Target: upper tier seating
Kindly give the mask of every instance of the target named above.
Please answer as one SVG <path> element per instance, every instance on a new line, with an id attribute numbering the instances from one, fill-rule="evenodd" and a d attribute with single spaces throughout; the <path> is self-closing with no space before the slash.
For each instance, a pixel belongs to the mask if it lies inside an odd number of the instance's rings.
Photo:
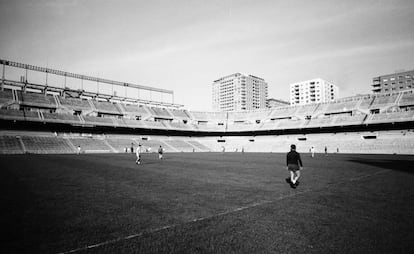
<path id="1" fill-rule="evenodd" d="M 364 98 L 361 98 L 361 102 L 359 106 L 358 105 L 358 109 L 362 110 L 363 111 L 367 111 L 371 106 L 371 105 L 373 102 L 375 98 L 374 96 L 368 96 Z"/>
<path id="2" fill-rule="evenodd" d="M 121 114 L 119 110 L 116 105 L 110 102 L 106 101 L 98 101 L 92 100 L 93 103 L 97 111 L 102 113 L 115 114 Z"/>
<path id="3" fill-rule="evenodd" d="M 311 104 L 309 105 L 297 106 L 297 110 L 295 111 L 295 115 L 301 119 L 305 119 L 305 117 L 313 115 L 315 111 L 319 106 L 321 104 Z"/>
<path id="4" fill-rule="evenodd" d="M 336 113 L 352 111 L 357 110 L 357 106 L 359 102 L 359 100 L 350 100 L 348 101 L 338 101 L 330 103 L 328 105 L 325 113 Z"/>
<path id="5" fill-rule="evenodd" d="M 186 111 L 187 110 L 181 110 L 172 109 L 168 110 L 170 111 L 174 119 L 189 120 L 190 118 Z"/>
<path id="6" fill-rule="evenodd" d="M 22 110 L 14 110 L 0 109 L 0 119 L 18 120 L 24 120 L 25 118 L 25 112 Z"/>
<path id="7" fill-rule="evenodd" d="M 8 89 L 3 90 L 5 91 L 0 91 L 0 107 L 2 107 L 2 106 L 7 104 L 13 102 L 13 95 L 12 90 Z"/>
<path id="8" fill-rule="evenodd" d="M 211 132 L 223 132 L 225 131 L 225 127 L 224 125 L 210 124 L 199 124 L 197 125 L 194 126 L 200 131 Z"/>
<path id="9" fill-rule="evenodd" d="M 333 117 L 334 119 L 332 125 L 337 126 L 355 125 L 359 125 L 362 124 L 366 117 L 366 115 L 364 114 L 356 114 L 356 115 L 349 116 L 351 115 L 338 115 Z"/>
<path id="10" fill-rule="evenodd" d="M 163 108 L 151 107 L 153 108 L 149 108 L 152 113 L 153 117 L 156 118 L 160 118 L 173 119 L 173 117 L 169 112 L 169 111 Z"/>
<path id="11" fill-rule="evenodd" d="M 411 91 L 407 91 L 403 92 L 402 96 L 399 102 L 399 106 L 413 106 L 414 104 L 414 90 L 409 90 Z"/>
<path id="12" fill-rule="evenodd" d="M 23 150 L 21 146 L 20 142 L 16 136 L 0 136 L 0 154 L 18 154 L 23 153 Z"/>
<path id="13" fill-rule="evenodd" d="M 399 122 L 414 121 L 414 110 L 410 110 L 410 111 L 399 112 L 385 113 L 374 114 L 365 122 L 369 124 L 375 123 L 394 122 Z"/>
<path id="14" fill-rule="evenodd" d="M 390 107 L 396 105 L 399 94 L 397 93 L 393 94 L 382 94 L 376 95 L 374 100 L 371 106 L 370 105 L 370 109 L 374 109 L 385 108 Z"/>
<path id="15" fill-rule="evenodd" d="M 234 124 L 229 124 L 227 127 L 227 131 L 233 131 L 237 132 L 244 131 L 252 131 L 257 130 L 260 125 L 255 123 L 236 123 Z"/>
<path id="16" fill-rule="evenodd" d="M 306 122 L 305 120 L 301 120 L 283 119 L 277 119 L 279 120 L 274 120 L 268 121 L 262 124 L 263 125 L 259 128 L 262 130 L 275 130 L 288 129 L 303 128 Z"/>
<path id="17" fill-rule="evenodd" d="M 164 123 L 167 128 L 168 129 L 185 130 L 194 130 L 194 126 L 193 125 L 188 123 L 186 124 L 179 122 L 167 122 L 169 123 Z"/>
<path id="18" fill-rule="evenodd" d="M 270 110 L 264 109 L 260 110 L 249 111 L 233 112 L 228 112 L 228 119 L 229 123 L 236 122 L 256 122 L 257 120 L 264 121 L 268 116 L 270 112 Z"/>
<path id="19" fill-rule="evenodd" d="M 151 115 L 150 114 L 147 110 L 147 107 L 145 106 L 134 105 L 126 104 L 119 104 L 118 106 L 122 109 L 120 110 L 126 113 L 126 114 L 131 115 L 137 117 L 141 117 L 141 119 L 144 119 Z"/>
<path id="20" fill-rule="evenodd" d="M 85 115 L 87 116 L 82 116 L 85 121 L 85 123 L 98 125 L 109 126 L 113 126 L 114 124 L 114 120 L 113 122 L 112 118 L 100 117 L 93 116 L 89 116 Z"/>
<path id="21" fill-rule="evenodd" d="M 89 100 L 74 98 L 69 98 L 59 97 L 60 104 L 62 105 L 62 106 L 75 111 L 91 111 L 92 109 L 88 101 Z"/>
<path id="22" fill-rule="evenodd" d="M 166 128 L 163 122 L 153 121 L 143 121 L 145 124 L 147 128 L 152 129 L 166 129 Z"/>
<path id="23" fill-rule="evenodd" d="M 222 123 L 226 121 L 227 117 L 227 113 L 225 112 L 205 112 L 191 111 L 190 113 L 193 117 L 194 120 L 199 121 L 206 121 L 212 123 Z"/>
<path id="24" fill-rule="evenodd" d="M 24 144 L 26 152 L 33 153 L 72 153 L 74 152 L 73 147 L 69 145 L 65 139 L 57 137 L 27 136 L 22 136 L 21 138 Z"/>
<path id="25" fill-rule="evenodd" d="M 0 109 L 0 117 L 1 119 L 16 120 L 38 121 L 40 121 L 39 113 L 36 111 L 15 110 L 11 109 L 11 110 L 4 109 Z"/>
<path id="26" fill-rule="evenodd" d="M 145 123 L 148 121 L 139 120 L 123 119 L 122 120 L 125 124 L 127 127 L 134 128 L 147 128 L 147 125 Z"/>
<path id="27" fill-rule="evenodd" d="M 78 115 L 68 114 L 61 114 L 42 112 L 45 121 L 50 122 L 69 123 L 80 123 L 80 120 Z"/>
<path id="28" fill-rule="evenodd" d="M 270 119 L 274 119 L 287 118 L 294 116 L 297 109 L 297 107 L 289 106 L 287 107 L 285 107 L 273 108 L 268 118 Z"/>
<path id="29" fill-rule="evenodd" d="M 19 91 L 18 94 L 19 102 L 22 106 L 23 105 L 46 108 L 55 108 L 57 107 L 56 102 L 53 96 L 41 94 L 39 93 L 31 93 L 27 92 L 27 93 Z"/>
<path id="30" fill-rule="evenodd" d="M 41 121 L 41 119 L 39 113 L 40 112 L 34 111 L 24 111 L 25 119 L 26 120 L 37 121 Z"/>
<path id="31" fill-rule="evenodd" d="M 201 112 L 191 111 L 190 114 L 191 114 L 193 119 L 199 121 L 207 121 L 211 119 L 208 119 L 208 117 L 207 112 Z"/>
<path id="32" fill-rule="evenodd" d="M 307 127 L 322 127 L 333 126 L 334 117 L 321 117 L 317 118 L 312 118 L 308 123 L 306 126 Z"/>

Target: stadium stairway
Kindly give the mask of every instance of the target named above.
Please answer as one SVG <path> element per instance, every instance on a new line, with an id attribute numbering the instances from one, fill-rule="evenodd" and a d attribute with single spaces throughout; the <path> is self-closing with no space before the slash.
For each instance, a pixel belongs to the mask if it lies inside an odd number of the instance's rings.
<path id="1" fill-rule="evenodd" d="M 162 141 L 163 145 L 164 143 L 163 147 L 164 147 L 166 152 L 172 152 L 170 151 L 174 152 L 178 152 L 180 151 L 173 146 L 166 142 Z"/>
<path id="2" fill-rule="evenodd" d="M 113 151 L 111 152 L 117 153 L 118 152 L 114 147 L 110 145 L 107 139 L 105 139 L 103 140 L 106 145 Z"/>

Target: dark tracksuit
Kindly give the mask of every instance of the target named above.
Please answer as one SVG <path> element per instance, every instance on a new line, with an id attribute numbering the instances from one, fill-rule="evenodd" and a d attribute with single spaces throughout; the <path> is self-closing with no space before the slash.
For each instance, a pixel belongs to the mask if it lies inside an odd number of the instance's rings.
<path id="1" fill-rule="evenodd" d="M 298 152 L 291 150 L 287 155 L 286 159 L 286 163 L 288 167 L 288 170 L 295 171 L 299 170 L 303 165 L 302 162 L 300 155 Z"/>

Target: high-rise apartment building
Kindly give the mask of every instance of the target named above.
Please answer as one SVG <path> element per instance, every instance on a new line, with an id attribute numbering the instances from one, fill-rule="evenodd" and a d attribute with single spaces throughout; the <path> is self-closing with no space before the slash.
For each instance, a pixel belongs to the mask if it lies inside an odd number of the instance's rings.
<path id="1" fill-rule="evenodd" d="M 244 75 L 240 73 L 236 73 L 215 80 L 212 85 L 212 95 L 213 111 L 236 111 L 251 110 L 263 108 L 266 108 L 266 101 L 268 93 L 268 86 L 264 79 L 251 75 Z"/>
<path id="2" fill-rule="evenodd" d="M 290 84 L 290 105 L 303 105 L 315 103 L 329 102 L 334 100 L 338 98 L 339 90 L 337 86 L 332 83 L 327 81 L 320 78 Z"/>
<path id="3" fill-rule="evenodd" d="M 413 80 L 414 82 L 414 70 L 410 70 L 412 71 L 407 71 L 375 77 L 373 78 L 372 91 L 374 93 L 384 93 L 409 89 L 413 89 L 414 87 Z"/>

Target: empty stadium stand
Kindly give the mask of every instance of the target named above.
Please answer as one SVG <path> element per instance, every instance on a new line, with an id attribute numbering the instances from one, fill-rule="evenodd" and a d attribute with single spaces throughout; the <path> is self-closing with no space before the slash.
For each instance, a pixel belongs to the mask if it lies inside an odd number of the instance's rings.
<path id="1" fill-rule="evenodd" d="M 153 108 L 149 108 L 150 112 L 152 112 L 152 116 L 155 118 L 169 119 L 173 119 L 173 117 L 167 109 L 163 108 L 151 107 Z"/>
<path id="2" fill-rule="evenodd" d="M 25 152 L 30 153 L 74 153 L 74 149 L 64 138 L 49 136 L 51 137 L 41 136 L 21 136 L 21 139 L 24 145 Z"/>
<path id="3" fill-rule="evenodd" d="M 75 98 L 71 98 L 59 97 L 59 101 L 61 106 L 66 109 L 73 111 L 80 111 L 85 112 L 92 111 L 92 108 L 89 102 L 85 99 Z"/>
<path id="4" fill-rule="evenodd" d="M 20 137 L 14 136 L 0 135 L 0 154 L 19 154 L 24 153 L 24 151 L 20 140 Z"/>
<path id="5" fill-rule="evenodd" d="M 166 146 L 173 147 L 175 151 L 180 152 L 191 152 L 197 148 L 194 147 L 189 143 L 183 140 L 175 139 L 167 139 L 163 142 L 168 145 Z"/>
<path id="6" fill-rule="evenodd" d="M 400 93 L 394 93 L 390 94 L 380 94 L 376 95 L 373 102 L 370 107 L 370 109 L 384 109 L 388 108 L 397 104 L 397 101 L 400 95 Z"/>
<path id="7" fill-rule="evenodd" d="M 414 90 L 408 90 L 410 91 L 405 91 L 403 92 L 399 102 L 399 106 L 414 106 Z"/>
<path id="8" fill-rule="evenodd" d="M 53 96 L 49 95 L 46 95 L 38 93 L 24 92 L 18 91 L 18 95 L 19 103 L 20 105 L 36 107 L 47 108 L 56 108 L 57 106 L 56 102 Z"/>
<path id="9" fill-rule="evenodd" d="M 78 115 L 69 114 L 61 113 L 62 114 L 52 113 L 42 112 L 43 120 L 47 122 L 67 123 L 80 123 L 80 119 Z"/>
<path id="10" fill-rule="evenodd" d="M 13 94 L 12 90 L 8 89 L 3 90 L 5 91 L 0 91 L 0 107 L 8 106 L 9 104 L 14 102 Z"/>
<path id="11" fill-rule="evenodd" d="M 114 152 L 108 144 L 105 139 L 104 139 L 100 137 L 94 138 L 96 137 L 86 137 L 84 138 L 80 137 L 78 138 L 70 138 L 68 139 L 74 147 L 76 147 L 80 146 L 82 151 L 84 152 L 91 153 L 97 153 Z"/>
<path id="12" fill-rule="evenodd" d="M 191 152 L 222 151 L 271 152 L 283 152 L 292 143 L 297 143 L 304 153 L 313 145 L 320 151 L 326 145 L 326 140 L 330 140 L 329 150 L 340 149 L 341 152 L 414 153 L 412 146 L 414 140 L 412 132 L 414 121 L 414 90 L 392 93 L 367 95 L 345 98 L 329 103 L 322 103 L 303 106 L 285 106 L 277 108 L 240 112 L 211 112 L 189 111 L 182 109 L 153 107 L 115 101 L 111 102 L 91 99 L 72 98 L 20 90 L 3 89 L 0 93 L 0 120 L 7 128 L 24 130 L 60 130 L 62 126 L 69 132 L 73 129 L 75 133 L 81 134 L 89 131 L 125 133 L 117 138 L 93 135 L 89 137 L 81 135 L 76 136 L 45 135 L 39 135 L 20 133 L 16 135 L 0 134 L 0 153 L 75 153 L 79 144 L 84 152 L 122 152 L 133 142 L 136 146 L 140 142 L 146 151 L 155 152 L 161 144 L 167 152 Z M 369 139 L 362 138 L 370 130 L 376 131 L 375 138 Z M 140 137 L 144 131 L 147 138 Z M 404 136 L 398 130 L 405 132 Z"/>
<path id="13" fill-rule="evenodd" d="M 119 107 L 124 114 L 124 115 L 128 115 L 133 117 L 135 119 L 145 120 L 151 116 L 151 114 L 149 111 L 147 107 L 143 106 L 134 105 L 130 104 L 125 104 L 121 103 L 120 105 L 119 103 Z"/>
<path id="14" fill-rule="evenodd" d="M 121 113 L 116 104 L 106 101 L 102 101 L 90 100 L 93 102 L 93 106 L 94 106 L 97 112 L 103 113 L 116 115 L 120 115 Z"/>

